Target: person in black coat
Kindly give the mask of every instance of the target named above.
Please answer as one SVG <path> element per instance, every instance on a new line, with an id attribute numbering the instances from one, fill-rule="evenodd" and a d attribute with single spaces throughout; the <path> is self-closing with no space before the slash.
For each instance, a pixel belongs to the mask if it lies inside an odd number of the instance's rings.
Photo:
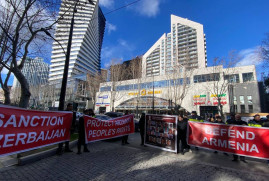
<path id="1" fill-rule="evenodd" d="M 145 118 L 145 113 L 142 113 L 141 117 L 139 121 L 139 126 L 141 138 L 141 146 L 145 145 L 144 144 L 144 138 L 145 126 L 145 122 L 146 116 Z"/>
<path id="2" fill-rule="evenodd" d="M 85 134 L 84 119 L 82 115 L 79 119 L 79 125 L 78 129 L 79 135 L 78 139 L 77 146 L 78 151 L 77 154 L 81 154 L 81 145 L 85 146 L 84 147 L 84 152 L 89 152 L 88 147 L 87 149 L 87 144 L 85 142 Z M 82 112 L 86 115 L 89 115 L 90 114 L 90 110 L 88 109 L 87 109 Z"/>
<path id="3" fill-rule="evenodd" d="M 128 139 L 128 135 L 124 135 L 122 138 L 122 145 L 129 144 Z M 126 110 L 124 115 L 129 115 L 129 111 L 127 110 Z"/>
<path id="4" fill-rule="evenodd" d="M 230 123 L 230 124 L 239 125 L 247 125 L 245 126 L 249 125 L 244 121 L 241 120 L 241 116 L 238 114 L 235 115 L 235 120 L 231 120 Z M 233 160 L 231 161 L 237 161 L 238 159 L 238 155 L 233 154 Z M 245 161 L 245 157 L 244 156 L 240 156 L 240 160 L 245 163 L 248 163 Z M 226 123 L 229 124 L 228 120 Z"/>
<path id="5" fill-rule="evenodd" d="M 70 128 L 70 133 L 72 134 L 74 131 L 74 127 L 76 119 L 76 112 L 73 112 L 72 124 Z M 58 146 L 58 150 L 57 148 L 56 154 L 61 155 L 63 154 L 63 143 L 59 143 Z M 66 141 L 65 143 L 65 147 L 64 151 L 67 152 L 73 152 L 69 147 L 69 141 Z M 73 105 L 72 103 L 68 103 L 67 106 L 66 110 L 64 111 L 73 111 Z"/>
<path id="6" fill-rule="evenodd" d="M 183 156 L 185 152 L 184 150 L 189 148 L 189 147 L 187 143 L 187 133 L 188 119 L 185 118 L 181 115 L 178 116 L 178 122 L 177 129 L 178 133 L 177 136 L 177 151 L 179 154 L 179 150 Z M 179 149 L 179 140 L 181 143 L 180 151 Z"/>

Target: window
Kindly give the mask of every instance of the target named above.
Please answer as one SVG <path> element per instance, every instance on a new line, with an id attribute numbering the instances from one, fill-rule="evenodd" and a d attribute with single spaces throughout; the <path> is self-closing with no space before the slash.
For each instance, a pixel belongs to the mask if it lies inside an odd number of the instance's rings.
<path id="1" fill-rule="evenodd" d="M 224 79 L 228 81 L 230 83 L 239 83 L 239 74 L 233 74 L 231 75 L 225 75 Z"/>
<path id="2" fill-rule="evenodd" d="M 235 95 L 234 98 L 234 105 L 237 105 L 237 99 Z"/>
<path id="3" fill-rule="evenodd" d="M 245 104 L 244 101 L 244 96 L 240 96 L 240 104 Z"/>
<path id="4" fill-rule="evenodd" d="M 253 96 L 247 96 L 248 102 L 248 104 L 253 104 L 252 97 Z"/>
<path id="5" fill-rule="evenodd" d="M 111 91 L 111 86 L 106 86 L 108 87 L 102 87 L 100 88 L 100 92 Z"/>
<path id="6" fill-rule="evenodd" d="M 242 74 L 243 78 L 243 82 L 247 82 L 255 80 L 254 79 L 253 73 L 252 72 L 250 73 L 244 73 Z"/>
<path id="7" fill-rule="evenodd" d="M 241 111 L 241 113 L 245 113 L 245 105 L 240 105 Z"/>
<path id="8" fill-rule="evenodd" d="M 253 105 L 248 105 L 249 113 L 253 113 Z"/>
<path id="9" fill-rule="evenodd" d="M 237 112 L 237 105 L 234 105 L 234 110 L 236 114 Z"/>
<path id="10" fill-rule="evenodd" d="M 133 87 L 134 85 L 134 89 L 138 89 L 138 84 L 134 84 Z"/>
<path id="11" fill-rule="evenodd" d="M 199 75 L 195 75 L 193 79 L 194 79 L 194 83 L 204 82 L 215 81 L 219 81 L 220 76 L 219 73 L 215 73 L 213 74 L 209 74 Z"/>

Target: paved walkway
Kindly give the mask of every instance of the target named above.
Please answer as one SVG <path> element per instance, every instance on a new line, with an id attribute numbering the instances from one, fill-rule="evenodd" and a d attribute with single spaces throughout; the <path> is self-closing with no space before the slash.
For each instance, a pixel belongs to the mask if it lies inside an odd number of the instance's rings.
<path id="1" fill-rule="evenodd" d="M 173 153 L 165 152 L 149 147 L 141 147 L 139 144 L 139 133 L 129 136 L 130 145 L 125 146 L 121 146 L 119 141 L 103 141 L 90 144 L 91 153 L 83 153 L 80 155 L 73 153 L 66 153 L 61 156 L 54 156 L 23 166 L 13 166 L 0 169 L 0 181 L 15 180 L 92 180 L 169 180 L 204 180 L 208 181 L 215 180 L 231 181 L 242 180 L 268 180 L 269 176 L 269 169 L 266 165 L 265 161 L 250 160 L 246 163 L 241 162 L 235 163 L 231 161 L 232 157 L 201 150 L 183 155 L 177 155 Z"/>

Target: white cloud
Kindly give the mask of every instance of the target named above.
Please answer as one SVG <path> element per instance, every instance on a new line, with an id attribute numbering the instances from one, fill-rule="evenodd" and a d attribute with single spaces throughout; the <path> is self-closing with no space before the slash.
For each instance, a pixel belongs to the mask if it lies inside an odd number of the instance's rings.
<path id="1" fill-rule="evenodd" d="M 128 43 L 126 40 L 120 39 L 119 39 L 116 44 L 115 44 L 111 46 L 104 46 L 102 49 L 102 55 L 101 53 L 102 62 L 104 62 L 104 66 L 107 67 L 112 59 L 123 60 L 125 60 L 123 61 L 133 58 L 131 57 L 135 48 L 132 44 Z"/>
<path id="2" fill-rule="evenodd" d="M 112 23 L 107 22 L 106 24 L 108 32 L 109 35 L 112 31 L 116 31 L 117 29 L 116 25 L 110 24 Z"/>
<path id="3" fill-rule="evenodd" d="M 238 66 L 255 65 L 259 65 L 263 63 L 261 54 L 260 47 L 255 47 L 253 48 L 245 49 L 240 51 L 238 54 L 239 58 L 239 62 L 235 65 Z"/>
<path id="4" fill-rule="evenodd" d="M 160 10 L 160 6 L 161 0 L 143 0 L 137 4 L 134 9 L 137 12 L 141 15 L 149 17 L 153 17 L 157 15 L 158 14 Z"/>
<path id="5" fill-rule="evenodd" d="M 99 5 L 104 7 L 110 9 L 114 7 L 114 2 L 115 4 L 114 0 L 99 0 Z"/>

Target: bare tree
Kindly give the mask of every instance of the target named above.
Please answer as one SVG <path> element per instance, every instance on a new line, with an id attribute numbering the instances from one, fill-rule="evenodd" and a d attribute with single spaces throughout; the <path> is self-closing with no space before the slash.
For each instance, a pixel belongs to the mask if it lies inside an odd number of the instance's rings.
<path id="1" fill-rule="evenodd" d="M 268 34 L 267 32 L 266 37 L 262 42 L 261 51 L 262 49 L 262 56 L 265 61 L 269 62 L 269 32 Z"/>
<path id="2" fill-rule="evenodd" d="M 173 65 L 169 70 L 166 75 L 168 86 L 168 93 L 167 95 L 170 102 L 171 100 L 170 105 L 171 111 L 175 113 L 175 114 L 179 114 L 179 110 L 181 107 L 182 102 L 186 96 L 188 91 L 191 86 L 190 85 L 190 79 L 193 73 L 193 69 L 188 69 L 184 66 L 180 64 L 175 64 L 177 65 Z"/>
<path id="3" fill-rule="evenodd" d="M 111 87 L 111 92 L 110 101 L 112 109 L 112 111 L 115 111 L 115 107 L 114 105 L 116 100 L 120 98 L 121 96 L 119 90 L 117 90 L 118 88 L 122 83 L 121 81 L 124 80 L 125 75 L 124 74 L 125 65 L 124 64 L 123 65 L 121 60 L 112 59 L 110 63 L 110 81 L 108 85 L 112 86 Z"/>
<path id="4" fill-rule="evenodd" d="M 136 87 L 133 88 L 137 88 L 137 94 L 135 94 L 136 98 L 136 117 L 138 117 L 138 112 L 140 100 L 140 94 L 141 90 L 140 85 L 142 81 L 142 57 L 140 56 L 141 57 L 136 57 L 133 59 L 132 59 L 128 69 L 127 70 L 129 73 L 131 79 L 134 79 L 134 83 Z"/>
<path id="5" fill-rule="evenodd" d="M 94 75 L 87 74 L 86 84 L 87 96 L 91 100 L 93 105 L 93 109 L 95 109 L 96 100 L 96 96 L 98 96 L 99 89 L 100 87 L 100 83 L 101 83 L 106 81 L 102 75 L 100 74 L 102 73 L 96 72 L 96 74 Z"/>
<path id="6" fill-rule="evenodd" d="M 205 77 L 206 81 L 211 81 L 211 83 L 207 84 L 207 90 L 211 93 L 211 97 L 213 97 L 213 99 L 217 101 L 217 108 L 223 120 L 224 118 L 223 105 L 228 102 L 226 101 L 228 100 L 223 100 L 224 95 L 227 95 L 230 86 L 237 82 L 237 78 L 235 73 L 235 69 L 234 65 L 235 65 L 237 61 L 237 57 L 232 53 L 228 61 L 224 59 L 215 58 L 213 62 L 213 71 Z M 214 85 L 208 85 L 212 83 Z"/>
<path id="7" fill-rule="evenodd" d="M 62 16 L 57 17 L 57 12 L 52 8 L 57 6 L 60 2 L 56 0 L 7 0 L 1 6 L 0 12 L 1 16 L 0 20 L 1 42 L 1 53 L 0 58 L 1 71 L 4 68 L 8 70 L 7 79 L 1 82 L 4 86 L 12 72 L 19 82 L 21 86 L 21 93 L 19 107 L 27 107 L 28 105 L 31 94 L 29 85 L 21 70 L 30 51 L 39 49 L 38 46 L 41 40 L 45 43 L 48 39 L 48 36 L 53 32 L 54 26 L 61 17 Z M 9 96 L 8 91 L 5 95 Z M 20 61 L 18 64 L 18 59 Z"/>

